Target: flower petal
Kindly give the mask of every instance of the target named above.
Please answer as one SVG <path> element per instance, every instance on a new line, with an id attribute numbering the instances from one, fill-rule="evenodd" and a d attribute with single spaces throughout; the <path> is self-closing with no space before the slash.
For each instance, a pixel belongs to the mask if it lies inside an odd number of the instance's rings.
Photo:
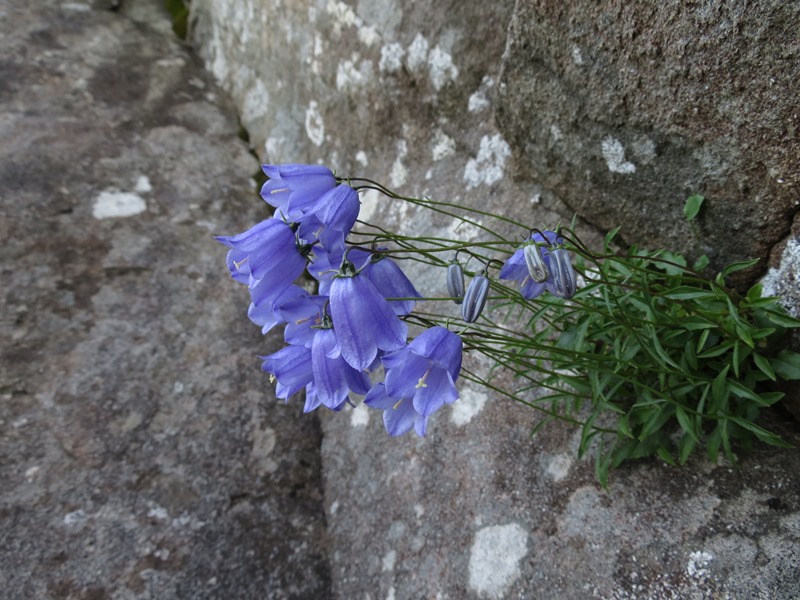
<path id="1" fill-rule="evenodd" d="M 445 403 L 450 404 L 458 399 L 458 393 L 452 378 L 447 370 L 437 368 L 432 370 L 426 380 L 426 386 L 422 386 L 417 389 L 413 399 L 413 403 L 415 410 L 422 416 L 426 418 L 441 408 Z"/>
<path id="2" fill-rule="evenodd" d="M 392 407 L 385 410 L 383 416 L 384 424 L 386 429 L 390 436 L 396 437 L 405 434 L 413 427 L 418 416 L 410 399 L 405 399 L 398 402 Z"/>

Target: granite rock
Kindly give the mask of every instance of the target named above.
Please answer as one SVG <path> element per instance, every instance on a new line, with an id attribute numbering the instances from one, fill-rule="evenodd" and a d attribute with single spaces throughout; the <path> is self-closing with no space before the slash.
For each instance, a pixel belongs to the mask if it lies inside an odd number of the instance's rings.
<path id="1" fill-rule="evenodd" d="M 436 599 L 497 598 L 792 598 L 800 593 L 793 566 L 798 560 L 800 489 L 797 451 L 761 447 L 742 456 L 739 468 L 696 460 L 679 471 L 650 460 L 629 464 L 614 473 L 608 492 L 596 485 L 591 462 L 576 460 L 577 436 L 570 429 L 550 425 L 532 441 L 528 434 L 538 419 L 536 413 L 460 381 L 461 400 L 433 417 L 427 438 L 387 439 L 379 413 L 360 406 L 322 415 L 322 455 L 332 594 L 337 598 Z M 556 172 L 557 163 L 536 164 L 535 158 L 552 147 L 532 148 L 536 136 L 554 134 L 526 99 L 537 93 L 563 92 L 557 72 L 547 72 L 553 91 L 513 85 L 528 76 L 523 34 L 548 25 L 525 20 L 531 5 L 523 2 L 421 4 L 402 0 L 372 2 L 251 0 L 247 2 L 193 1 L 192 40 L 207 66 L 235 101 L 255 151 L 266 162 L 322 162 L 343 175 L 366 175 L 406 194 L 460 202 L 542 226 L 571 219 L 573 207 L 592 220 L 595 216 L 566 191 L 596 182 L 601 200 L 607 186 L 629 174 L 611 173 L 601 143 L 608 134 L 607 152 L 623 172 L 643 156 L 653 158 L 678 136 L 657 136 L 641 124 L 612 123 L 623 130 L 657 137 L 629 139 L 613 127 L 604 132 L 587 167 L 600 174 Z M 368 193 L 362 196 L 362 217 L 401 233 L 477 237 L 481 231 L 453 217 L 436 216 Z M 688 193 L 703 192 L 710 198 L 700 221 L 703 234 L 716 225 L 723 187 L 722 174 L 704 187 L 689 182 L 644 226 L 659 230 L 660 240 L 686 241 L 685 231 L 672 219 Z M 754 236 L 732 254 L 729 246 L 702 248 L 718 260 L 754 250 L 764 255 L 789 227 L 791 211 L 783 197 L 773 205 L 762 190 L 751 190 L 770 211 Z M 722 158 L 716 145 L 698 159 L 687 157 L 678 174 L 706 181 Z M 424 294 L 442 291 L 445 278 L 409 264 L 412 279 Z M 798 442 L 797 424 L 780 412 L 767 425 Z M 579 100 L 568 95 L 547 101 L 551 111 L 570 110 Z M 788 186 L 792 159 L 783 146 L 779 163 Z M 583 222 L 579 230 L 589 243 L 598 243 L 597 231 Z M 465 364 L 483 374 L 490 366 L 469 355 Z M 656 166 L 636 173 L 660 182 Z M 735 215 L 752 216 L 755 210 L 744 203 Z M 532 41 L 546 55 L 547 37 Z M 677 144 L 669 152 L 677 160 L 685 148 Z M 630 232 L 629 240 L 651 232 L 641 229 Z M 567 44 L 567 60 L 578 60 Z M 522 234 L 506 225 L 505 234 Z M 564 125 L 561 136 L 575 133 Z"/>
<path id="2" fill-rule="evenodd" d="M 214 242 L 211 234 L 234 233 L 267 215 L 250 180 L 259 165 L 239 137 L 235 110 L 193 54 L 176 40 L 157 4 L 129 14 L 108 3 L 9 0 L 0 3 L 0 224 L 3 239 L 0 386 L 0 596 L 7 598 L 326 598 L 330 588 L 321 488 L 318 422 L 274 398 L 256 358 L 277 348 L 280 337 L 263 338 L 245 317 L 247 294 L 224 272 L 225 249 Z"/>
<path id="3" fill-rule="evenodd" d="M 800 24 L 800 5 L 779 0 L 690 4 L 674 1 L 646 7 L 611 0 L 600 2 L 518 2 L 510 25 L 499 90 L 498 123 L 512 150 L 516 175 L 546 185 L 582 217 L 607 230 L 621 224 L 623 239 L 653 248 L 666 247 L 694 255 L 707 254 L 716 268 L 733 261 L 762 258 L 759 268 L 749 272 L 749 281 L 765 270 L 771 249 L 786 238 L 800 207 L 800 128 L 796 99 L 800 93 L 800 44 L 796 32 Z M 683 217 L 684 200 L 693 193 L 706 196 L 695 229 Z"/>

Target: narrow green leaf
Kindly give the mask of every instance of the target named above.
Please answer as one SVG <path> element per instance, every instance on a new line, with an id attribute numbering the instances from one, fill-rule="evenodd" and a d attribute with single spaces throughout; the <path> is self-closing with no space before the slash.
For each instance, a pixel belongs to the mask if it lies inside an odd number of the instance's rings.
<path id="1" fill-rule="evenodd" d="M 767 310 L 767 315 L 769 320 L 777 325 L 788 328 L 800 328 L 800 319 L 797 319 L 787 314 L 771 310 Z"/>
<path id="2" fill-rule="evenodd" d="M 597 480 L 604 489 L 608 490 L 608 478 L 610 458 L 610 454 L 605 454 L 598 451 L 595 461 L 595 475 Z"/>
<path id="3" fill-rule="evenodd" d="M 725 343 L 714 346 L 698 355 L 698 358 L 712 358 L 723 354 L 731 350 L 733 344 L 730 342 L 725 342 Z"/>
<path id="4" fill-rule="evenodd" d="M 680 326 L 685 329 L 690 331 L 702 329 L 707 329 L 716 327 L 716 325 L 708 320 L 698 316 L 690 316 L 680 321 Z"/>
<path id="5" fill-rule="evenodd" d="M 732 416 L 728 418 L 741 427 L 753 433 L 760 440 L 765 443 L 775 446 L 789 448 L 794 447 L 785 441 L 779 436 L 745 419 L 738 417 Z"/>
<path id="6" fill-rule="evenodd" d="M 751 267 L 757 264 L 761 259 L 757 258 L 754 259 L 732 263 L 724 268 L 721 273 L 721 275 L 723 278 L 728 276 L 734 273 Z"/>
<path id="7" fill-rule="evenodd" d="M 658 456 L 665 462 L 672 466 L 677 466 L 675 460 L 669 452 L 661 445 L 656 451 Z"/>
<path id="8" fill-rule="evenodd" d="M 788 350 L 784 350 L 779 353 L 777 357 L 770 358 L 770 362 L 776 374 L 785 380 L 795 380 L 800 379 L 800 354 Z"/>
<path id="9" fill-rule="evenodd" d="M 721 442 L 722 432 L 721 426 L 724 420 L 719 422 L 713 431 L 708 437 L 706 443 L 706 448 L 709 458 L 712 463 L 716 463 L 718 459 L 719 447 Z"/>
<path id="10" fill-rule="evenodd" d="M 687 300 L 703 298 L 715 298 L 715 295 L 711 291 L 699 289 L 691 286 L 677 286 L 661 295 L 665 297 L 680 300 Z"/>
<path id="11" fill-rule="evenodd" d="M 698 214 L 702 205 L 704 200 L 704 196 L 700 195 L 693 195 L 687 198 L 684 208 L 684 214 L 687 220 L 690 221 L 694 219 Z"/>
<path id="12" fill-rule="evenodd" d="M 699 442 L 699 437 L 694 429 L 694 425 L 691 418 L 682 406 L 676 404 L 676 416 L 679 423 L 684 432 L 692 437 L 695 442 Z"/>
<path id="13" fill-rule="evenodd" d="M 726 365 L 724 369 L 716 376 L 712 383 L 711 389 L 712 399 L 715 403 L 721 403 L 724 399 L 728 388 L 727 383 L 727 374 L 729 370 L 729 365 Z"/>
<path id="14" fill-rule="evenodd" d="M 746 387 L 737 381 L 729 380 L 727 383 L 730 390 L 736 396 L 749 399 L 763 406 L 767 406 L 767 403 L 756 393 L 752 390 Z"/>
<path id="15" fill-rule="evenodd" d="M 547 415 L 536 424 L 531 431 L 530 436 L 533 437 L 548 423 L 554 419 L 554 417 Z"/>
<path id="16" fill-rule="evenodd" d="M 677 369 L 681 368 L 671 359 L 662 346 L 654 329 L 651 334 L 651 340 L 653 344 L 653 347 L 658 355 L 664 362 L 673 367 Z"/>
<path id="17" fill-rule="evenodd" d="M 731 464 L 734 464 L 736 461 L 735 457 L 732 451 L 728 429 L 728 419 L 724 419 L 720 422 L 721 436 L 721 440 L 724 452 L 726 457 Z"/>
<path id="18" fill-rule="evenodd" d="M 697 344 L 696 351 L 698 354 L 701 353 L 708 339 L 710 333 L 710 329 L 704 330 L 699 339 Z"/>
<path id="19" fill-rule="evenodd" d="M 739 355 L 739 351 L 740 345 L 737 339 L 734 344 L 733 351 L 731 359 L 731 364 L 733 368 L 735 376 L 739 377 L 739 361 L 740 363 Z"/>
<path id="20" fill-rule="evenodd" d="M 630 427 L 628 415 L 627 414 L 620 417 L 617 421 L 617 431 L 619 435 L 625 437 L 633 439 L 634 437 Z"/>
<path id="21" fill-rule="evenodd" d="M 776 375 L 768 359 L 764 357 L 757 353 L 753 353 L 753 358 L 756 365 L 763 373 L 773 381 L 777 381 Z"/>
<path id="22" fill-rule="evenodd" d="M 685 464 L 688 458 L 695 447 L 697 442 L 692 436 L 687 433 L 685 433 L 681 438 L 678 449 L 679 456 L 678 460 L 681 465 Z"/>
<path id="23" fill-rule="evenodd" d="M 749 332 L 748 329 L 736 323 L 735 328 L 736 332 L 739 337 L 745 344 L 751 348 L 754 348 L 754 343 L 752 337 Z"/>
<path id="24" fill-rule="evenodd" d="M 612 241 L 617 234 L 621 228 L 621 226 L 617 226 L 607 233 L 604 240 L 604 244 L 606 249 L 608 250 Z"/>

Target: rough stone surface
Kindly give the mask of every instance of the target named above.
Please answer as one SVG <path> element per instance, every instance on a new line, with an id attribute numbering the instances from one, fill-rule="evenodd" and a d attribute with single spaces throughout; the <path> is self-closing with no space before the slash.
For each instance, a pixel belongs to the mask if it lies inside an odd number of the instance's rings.
<path id="1" fill-rule="evenodd" d="M 511 21 L 499 90 L 498 123 L 512 149 L 517 175 L 546 185 L 580 215 L 607 230 L 622 224 L 622 235 L 631 242 L 707 254 L 715 266 L 756 257 L 767 258 L 772 247 L 787 235 L 800 205 L 800 116 L 796 100 L 800 93 L 800 3 L 779 0 L 691 3 L 672 1 L 645 6 L 611 0 L 600 2 L 578 1 L 563 3 L 519 0 Z M 707 197 L 695 231 L 687 225 L 682 212 L 685 199 L 696 192 Z"/>
<path id="2" fill-rule="evenodd" d="M 253 598 L 327 598 L 330 588 L 321 493 L 318 422 L 273 399 L 256 356 L 274 350 L 280 339 L 262 337 L 245 320 L 246 291 L 231 283 L 224 270 L 225 251 L 210 235 L 237 232 L 265 214 L 249 179 L 259 166 L 238 137 L 234 111 L 195 57 L 172 36 L 165 16 L 146 3 L 124 3 L 141 22 L 107 8 L 113 3 L 2 0 L 0 10 L 0 232 L 3 236 L 0 341 L 0 597 L 14 599 Z"/>
<path id="3" fill-rule="evenodd" d="M 570 430 L 550 426 L 531 442 L 529 434 L 537 415 L 461 382 L 459 402 L 435 415 L 426 438 L 387 439 L 379 414 L 361 406 L 335 414 L 323 413 L 323 464 L 333 597 L 404 599 L 518 598 L 795 598 L 800 592 L 797 576 L 800 508 L 799 452 L 759 447 L 736 468 L 697 461 L 678 471 L 651 461 L 628 465 L 614 474 L 608 493 L 596 486 L 591 464 L 576 460 L 577 438 Z M 524 167 L 529 151 L 511 124 L 516 115 L 506 88 L 498 105 L 498 77 L 504 64 L 504 79 L 511 77 L 509 58 L 503 59 L 508 23 L 526 7 L 508 2 L 419 3 L 399 0 L 350 3 L 334 0 L 220 2 L 193 0 L 193 40 L 207 65 L 237 104 L 255 150 L 266 162 L 323 162 L 344 175 L 367 175 L 407 194 L 455 201 L 542 226 L 571 218 L 572 211 L 558 199 L 564 190 L 542 176 L 511 178 L 513 162 Z M 432 216 L 369 193 L 362 196 L 362 215 L 398 232 L 478 238 L 480 229 L 443 216 Z M 594 167 L 617 178 L 646 174 L 641 156 L 655 162 L 670 136 L 638 140 L 634 155 L 632 141 L 613 128 L 599 137 Z M 445 282 L 422 268 L 409 266 L 413 280 L 425 294 L 440 291 Z M 704 231 L 717 216 L 717 188 L 687 186 L 688 192 L 705 192 L 711 200 L 701 225 Z M 770 205 L 774 219 L 764 231 L 787 230 L 790 207 Z M 778 414 L 767 425 L 798 442 L 797 428 Z M 710 150 L 700 163 L 685 162 L 683 169 L 709 169 L 719 157 Z M 489 366 L 470 356 L 466 364 L 484 374 Z M 669 233 L 671 220 L 658 210 L 659 226 Z M 493 120 L 499 107 L 504 110 L 500 131 Z M 538 115 L 518 125 L 529 133 Z M 547 135 L 573 135 L 572 130 L 549 129 Z M 674 208 L 681 212 L 684 189 Z M 568 47 L 570 61 L 580 57 Z"/>

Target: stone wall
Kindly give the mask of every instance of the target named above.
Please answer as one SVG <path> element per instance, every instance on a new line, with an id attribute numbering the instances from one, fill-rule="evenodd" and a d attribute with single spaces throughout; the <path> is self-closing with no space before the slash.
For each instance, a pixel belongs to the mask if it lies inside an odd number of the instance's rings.
<path id="1" fill-rule="evenodd" d="M 603 2 L 584 14 L 578 4 L 550 11 L 522 1 L 418 3 L 411 0 L 346 1 L 192 0 L 193 43 L 220 84 L 231 94 L 255 150 L 264 162 L 322 162 L 347 175 L 368 175 L 404 193 L 484 206 L 540 226 L 570 219 L 574 210 L 601 228 L 623 224 L 629 241 L 667 243 L 708 252 L 717 262 L 755 252 L 765 255 L 788 232 L 794 207 L 790 194 L 796 157 L 782 140 L 794 133 L 792 115 L 774 147 L 763 143 L 764 167 L 746 164 L 755 149 L 754 135 L 779 136 L 767 126 L 731 123 L 715 112 L 763 105 L 731 84 L 726 101 L 702 97 L 699 82 L 676 101 L 666 89 L 631 92 L 661 81 L 676 86 L 689 72 L 660 73 L 674 47 L 665 43 L 660 62 L 644 51 L 637 76 L 626 69 L 631 40 L 650 31 L 654 40 L 677 22 L 686 41 L 680 56 L 697 57 L 690 44 L 694 13 L 672 18 L 654 9 L 638 14 Z M 336 598 L 636 598 L 791 597 L 800 593 L 793 569 L 798 559 L 800 492 L 797 452 L 763 448 L 743 458 L 742 468 L 696 462 L 679 471 L 654 462 L 627 465 L 616 473 L 608 493 L 597 487 L 590 463 L 575 460 L 576 438 L 569 430 L 553 426 L 531 442 L 534 412 L 461 384 L 460 402 L 436 415 L 426 438 L 387 439 L 378 414 L 363 408 L 322 415 L 322 452 L 332 589 Z M 470 237 L 470 228 L 365 195 L 361 213 L 395 230 Z M 679 216 L 686 195 L 697 192 L 707 195 L 698 240 L 689 235 Z M 720 7 L 709 11 L 705 27 L 713 33 L 725 24 L 728 12 Z M 412 278 L 427 293 L 444 284 L 418 268 Z M 704 100 L 694 123 L 670 122 L 670 115 L 692 113 L 692 98 Z M 779 76 L 782 111 L 788 106 L 793 79 Z M 771 425 L 795 440 L 794 426 L 778 418 Z M 717 59 L 704 76 L 724 76 L 724 60 Z M 718 118 L 720 131 L 704 140 L 703 126 L 710 128 Z M 584 222 L 581 233 L 596 242 L 596 231 Z M 778 286 L 796 283 L 777 274 Z M 606 38 L 592 32 L 607 24 Z M 713 35 L 703 48 L 714 50 Z"/>
<path id="2" fill-rule="evenodd" d="M 646 6 L 616 1 L 558 3 L 520 0 L 511 21 L 501 77 L 498 122 L 513 151 L 517 176 L 546 184 L 582 216 L 606 230 L 622 224 L 625 239 L 652 247 L 664 247 L 708 254 L 714 266 L 755 257 L 768 257 L 772 248 L 787 236 L 800 206 L 800 117 L 797 104 L 800 88 L 800 4 L 780 0 L 688 3 L 675 0 Z M 690 229 L 681 213 L 685 199 L 696 192 L 707 197 L 696 233 Z"/>

